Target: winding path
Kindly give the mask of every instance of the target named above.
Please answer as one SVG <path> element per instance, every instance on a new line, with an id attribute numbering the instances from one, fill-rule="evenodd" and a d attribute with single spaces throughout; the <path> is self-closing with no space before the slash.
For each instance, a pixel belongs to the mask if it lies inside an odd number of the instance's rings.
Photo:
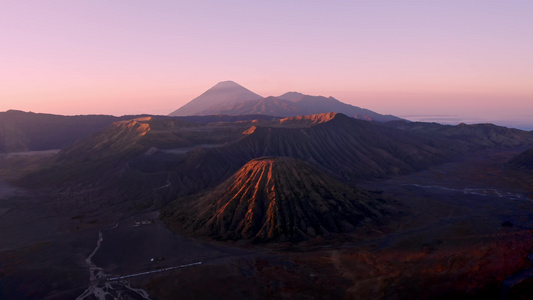
<path id="1" fill-rule="evenodd" d="M 91 253 L 85 260 L 86 263 L 89 269 L 89 279 L 90 283 L 88 288 L 79 296 L 75 300 L 81 300 L 89 298 L 92 296 L 99 300 L 105 300 L 108 295 L 115 299 L 123 299 L 122 295 L 124 291 L 130 291 L 138 295 L 143 299 L 150 300 L 148 293 L 142 289 L 132 288 L 127 280 L 123 280 L 111 282 L 105 280 L 108 275 L 103 272 L 103 269 L 95 265 L 92 261 L 93 256 L 97 253 L 101 246 L 103 241 L 103 234 L 102 230 L 106 230 L 101 228 L 98 233 L 98 238 L 95 249 Z M 113 227 L 105 229 L 114 229 L 118 227 L 119 223 L 117 223 Z"/>

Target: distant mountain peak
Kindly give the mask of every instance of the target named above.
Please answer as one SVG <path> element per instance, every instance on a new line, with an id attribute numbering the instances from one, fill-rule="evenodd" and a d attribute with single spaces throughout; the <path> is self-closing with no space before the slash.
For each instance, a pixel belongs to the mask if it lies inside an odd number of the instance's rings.
<path id="1" fill-rule="evenodd" d="M 246 91 L 250 93 L 254 94 L 254 96 L 260 97 L 256 99 L 262 98 L 262 97 L 254 93 L 248 89 L 241 85 L 233 81 L 229 80 L 227 81 L 223 81 L 219 82 L 210 88 L 205 92 L 201 95 L 208 93 L 208 92 L 220 89 L 233 89 L 236 91 L 242 92 Z"/>
<path id="2" fill-rule="evenodd" d="M 302 99 L 305 95 L 299 92 L 293 91 L 291 91 L 277 97 L 278 98 L 284 100 L 293 101 L 298 101 Z"/>
<path id="3" fill-rule="evenodd" d="M 237 83 L 233 81 L 229 80 L 225 81 L 221 81 L 211 88 L 228 87 L 244 87 Z"/>
<path id="4" fill-rule="evenodd" d="M 249 90 L 233 81 L 221 81 L 194 99 L 175 111 L 169 114 L 171 116 L 207 115 L 214 114 L 209 111 L 214 107 L 233 105 L 240 102 L 261 99 L 263 97 Z"/>

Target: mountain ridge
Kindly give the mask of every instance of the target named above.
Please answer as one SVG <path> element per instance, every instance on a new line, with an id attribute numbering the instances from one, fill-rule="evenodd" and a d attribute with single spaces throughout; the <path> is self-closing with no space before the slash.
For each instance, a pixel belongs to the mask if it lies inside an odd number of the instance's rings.
<path id="1" fill-rule="evenodd" d="M 84 115 L 70 116 L 42 113 L 26 112 L 18 110 L 9 110 L 5 112 L 0 112 L 0 153 L 6 152 L 37 151 L 56 149 L 61 149 L 71 145 L 75 142 L 109 126 L 114 122 L 141 117 L 147 115 L 130 115 L 117 117 L 109 115 Z"/>
<path id="2" fill-rule="evenodd" d="M 168 115 L 173 116 L 198 115 L 241 115 L 256 114 L 286 117 L 333 112 L 342 113 L 355 118 L 371 121 L 386 122 L 400 120 L 402 119 L 391 115 L 383 115 L 367 109 L 344 103 L 332 97 L 316 96 L 307 95 L 297 92 L 288 92 L 277 97 L 269 96 L 264 98 L 256 94 L 232 81 L 227 81 L 219 83 L 208 90 L 198 97 L 192 100 L 177 110 Z M 232 92 L 223 92 L 226 85 Z"/>
<path id="3" fill-rule="evenodd" d="M 199 96 L 195 98 L 178 109 L 170 113 L 169 116 L 178 116 L 201 115 L 215 115 L 218 113 L 211 113 L 206 109 L 212 106 L 220 104 L 220 99 L 224 99 L 225 103 L 230 104 L 262 98 L 263 97 L 232 81 L 222 81 L 210 88 Z"/>

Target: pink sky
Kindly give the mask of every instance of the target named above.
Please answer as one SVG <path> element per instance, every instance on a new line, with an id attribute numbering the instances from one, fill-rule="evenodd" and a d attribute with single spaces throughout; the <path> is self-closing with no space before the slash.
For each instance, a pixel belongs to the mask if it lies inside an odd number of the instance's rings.
<path id="1" fill-rule="evenodd" d="M 0 111 L 11 109 L 62 114 L 82 114 L 97 113 L 118 115 L 143 113 L 168 114 L 220 81 L 233 80 L 263 96 L 279 95 L 288 91 L 298 91 L 306 94 L 332 96 L 344 102 L 384 113 L 402 116 L 433 115 L 451 115 L 483 121 L 533 117 L 533 2 L 525 1 L 197 1 L 140 1 L 135 0 L 109 1 L 5 1 L 0 4 L 0 62 Z"/>

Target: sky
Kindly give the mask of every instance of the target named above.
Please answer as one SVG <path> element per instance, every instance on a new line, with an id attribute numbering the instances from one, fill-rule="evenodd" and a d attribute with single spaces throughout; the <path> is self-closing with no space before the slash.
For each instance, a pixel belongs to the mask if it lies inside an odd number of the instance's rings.
<path id="1" fill-rule="evenodd" d="M 220 81 L 232 80 L 263 96 L 276 96 L 292 90 L 311 95 L 332 96 L 344 102 L 385 114 L 392 114 L 414 120 L 449 122 L 495 122 L 503 125 L 533 129 L 533 1 L 455 1 L 379 1 L 276 1 L 172 1 L 168 0 L 8 1 L 0 0 L 0 112 L 10 109 L 67 115 L 88 114 L 168 114 L 199 95 Z"/>

